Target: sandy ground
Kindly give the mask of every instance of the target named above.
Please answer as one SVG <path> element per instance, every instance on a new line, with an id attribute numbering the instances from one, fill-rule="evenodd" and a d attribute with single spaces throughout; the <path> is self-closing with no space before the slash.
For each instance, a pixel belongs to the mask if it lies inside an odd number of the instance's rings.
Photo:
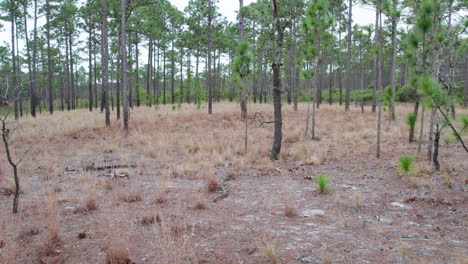
<path id="1" fill-rule="evenodd" d="M 125 134 L 114 113 L 111 128 L 104 127 L 103 115 L 80 110 L 22 119 L 10 141 L 17 159 L 32 144 L 32 148 L 20 165 L 21 186 L 20 212 L 16 215 L 11 214 L 12 194 L 11 170 L 6 161 L 3 147 L 0 157 L 0 263 L 302 263 L 468 263 L 467 200 L 468 156 L 458 143 L 442 144 L 440 158 L 442 170 L 434 173 L 425 158 L 427 145 L 424 138 L 423 153 L 418 159 L 415 173 L 403 177 L 397 169 L 397 162 L 400 155 L 416 155 L 417 143 L 408 144 L 408 130 L 404 120 L 411 107 L 402 105 L 397 108 L 397 121 L 390 123 L 384 112 L 382 139 L 382 158 L 375 159 L 376 115 L 354 108 L 347 114 L 337 106 L 322 105 L 317 114 L 317 141 L 304 136 L 307 105 L 301 104 L 295 113 L 291 106 L 284 105 L 283 147 L 280 161 L 272 162 L 268 158 L 272 143 L 273 125 L 259 123 L 272 119 L 272 105 L 249 105 L 249 141 L 247 153 L 243 147 L 243 124 L 238 104 L 215 104 L 212 117 L 191 105 L 184 105 L 178 110 L 165 105 L 158 109 L 143 107 L 132 111 L 129 135 Z M 330 181 L 328 193 L 321 194 L 312 180 L 320 175 L 326 175 Z M 91 162 L 96 166 L 127 164 L 133 167 L 96 171 L 84 170 Z M 213 201 L 227 191 L 227 197 Z M 122 262 L 110 261 L 112 255 Z M 443 138 L 451 135 L 447 129 Z"/>

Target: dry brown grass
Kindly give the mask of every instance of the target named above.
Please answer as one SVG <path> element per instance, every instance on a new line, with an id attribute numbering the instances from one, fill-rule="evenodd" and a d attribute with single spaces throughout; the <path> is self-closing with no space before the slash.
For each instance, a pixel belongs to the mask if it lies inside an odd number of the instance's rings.
<path id="1" fill-rule="evenodd" d="M 51 254 L 59 243 L 60 241 L 60 231 L 59 216 L 58 212 L 59 208 L 57 195 L 55 191 L 50 188 L 49 187 L 46 191 L 47 204 L 48 220 L 48 224 L 47 228 L 46 239 L 44 243 L 44 253 L 47 255 Z"/>
<path id="2" fill-rule="evenodd" d="M 260 249 L 265 260 L 269 263 L 274 264 L 278 263 L 277 249 L 275 244 L 273 242 L 269 241 L 265 242 L 264 242 Z"/>
<path id="3" fill-rule="evenodd" d="M 213 170 L 212 169 L 208 169 L 205 173 L 206 185 L 207 191 L 210 192 L 215 192 L 219 189 L 219 185 L 218 180 Z"/>
<path id="4" fill-rule="evenodd" d="M 121 200 L 127 203 L 131 203 L 143 201 L 143 200 L 140 194 L 136 192 L 131 192 L 133 193 L 127 193 L 121 196 Z"/>
<path id="5" fill-rule="evenodd" d="M 133 263 L 130 259 L 128 251 L 124 246 L 114 241 L 111 241 L 108 246 L 105 253 L 106 253 L 106 258 L 105 260 L 106 264 L 129 264 Z"/>
<path id="6" fill-rule="evenodd" d="M 88 198 L 86 201 L 86 207 L 87 211 L 94 211 L 98 209 L 98 207 L 95 199 L 93 198 Z"/>
<path id="7" fill-rule="evenodd" d="M 345 156 L 365 157 L 375 155 L 376 119 L 374 114 L 366 113 L 362 114 L 353 109 L 348 114 L 337 106 L 323 105 L 317 113 L 317 131 L 318 141 L 303 138 L 305 120 L 306 104 L 299 104 L 299 112 L 294 112 L 288 107 L 283 108 L 284 117 L 283 126 L 284 137 L 281 156 L 287 163 L 269 161 L 273 132 L 272 125 L 249 124 L 249 144 L 247 153 L 243 147 L 243 124 L 239 117 L 237 104 L 222 103 L 215 105 L 214 115 L 207 115 L 205 111 L 197 111 L 193 105 L 184 105 L 181 110 L 172 111 L 169 106 L 162 106 L 157 110 L 145 107 L 135 108 L 132 112 L 128 137 L 123 132 L 121 122 L 113 120 L 110 130 L 104 126 L 103 116 L 83 109 L 70 113 L 56 112 L 53 116 L 39 115 L 36 119 L 28 117 L 21 120 L 22 125 L 11 141 L 18 153 L 34 142 L 35 147 L 22 164 L 20 171 L 22 175 L 40 175 L 38 179 L 63 182 L 60 197 L 79 204 L 87 211 L 98 205 L 100 212 L 86 217 L 96 218 L 104 212 L 124 218 L 128 216 L 127 223 L 135 223 L 135 217 L 129 212 L 136 207 L 144 207 L 146 203 L 116 206 L 119 200 L 129 203 L 142 201 L 143 191 L 151 208 L 158 207 L 153 201 L 162 204 L 160 211 L 139 216 L 136 226 L 146 225 L 145 231 L 154 232 L 155 251 L 161 263 L 196 263 L 192 238 L 193 228 L 185 218 L 188 211 L 172 211 L 179 191 L 185 192 L 185 186 L 180 191 L 175 183 L 192 181 L 203 198 L 185 201 L 184 210 L 190 210 L 188 214 L 205 215 L 214 213 L 216 206 L 209 204 L 210 210 L 199 212 L 192 211 L 205 209 L 208 203 L 205 191 L 214 192 L 219 189 L 218 169 L 222 166 L 227 174 L 226 180 L 242 179 L 250 168 L 268 173 L 285 164 L 292 167 L 302 164 L 318 165 L 331 163 Z M 102 161 L 113 159 L 124 162 L 137 162 L 138 168 L 129 170 L 130 180 L 99 178 L 95 175 L 72 175 L 63 173 L 63 168 L 68 165 L 75 165 L 95 159 Z M 38 236 L 47 240 L 46 247 L 54 251 L 60 240 L 60 219 L 56 194 L 48 195 L 48 214 L 47 229 Z M 382 148 L 384 152 L 407 138 L 407 129 L 402 119 L 412 108 L 399 105 L 397 112 L 401 118 L 391 128 L 385 119 L 382 134 Z M 123 248 L 122 243 L 112 242 L 106 249 L 106 263 L 127 263 L 132 249 Z M 267 243 L 262 247 L 261 254 L 267 262 L 278 263 L 278 253 L 275 244 Z M 88 199 L 68 197 L 70 187 L 78 177 L 85 191 L 83 196 Z M 263 113 L 267 120 L 272 120 L 272 105 L 251 104 L 249 111 Z M 4 155 L 0 155 L 0 168 L 4 169 L 0 186 L 10 188 L 12 184 L 5 181 L 7 164 Z M 354 223 L 342 214 L 336 214 L 334 220 L 344 228 Z M 361 197 L 355 193 L 347 203 L 349 207 L 361 208 Z M 284 215 L 292 217 L 297 214 L 293 203 L 284 203 Z M 146 190 L 132 184 L 141 180 L 155 187 L 147 197 Z M 449 174 L 437 179 L 449 185 L 451 180 Z M 29 187 L 27 180 L 22 186 L 25 193 L 38 186 Z M 169 180 L 174 186 L 174 193 L 167 194 Z M 385 226 L 373 226 L 377 232 L 384 232 Z M 415 185 L 420 186 L 424 184 L 417 177 Z M 345 205 L 340 204 L 337 210 L 344 209 Z M 117 211 L 122 207 L 130 211 Z"/>

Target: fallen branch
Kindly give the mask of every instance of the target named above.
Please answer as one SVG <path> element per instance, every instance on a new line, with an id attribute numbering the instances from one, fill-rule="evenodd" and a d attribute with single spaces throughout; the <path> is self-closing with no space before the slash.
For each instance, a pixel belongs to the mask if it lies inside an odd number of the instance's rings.
<path id="1" fill-rule="evenodd" d="M 137 166 L 134 164 L 114 164 L 99 166 L 97 166 L 92 162 L 90 163 L 84 167 L 84 170 L 87 171 L 106 170 L 110 169 L 123 168 L 134 168 Z"/>
<path id="2" fill-rule="evenodd" d="M 96 177 L 103 177 L 120 178 L 125 178 L 129 179 L 129 177 L 128 173 L 123 173 L 119 174 L 115 173 L 109 173 L 105 174 L 101 174 Z"/>
<path id="3" fill-rule="evenodd" d="M 221 186 L 220 187 L 221 191 L 222 191 L 221 195 L 217 196 L 213 201 L 214 202 L 216 202 L 227 197 L 229 195 L 229 191 L 228 187 L 224 184 Z"/>
<path id="4" fill-rule="evenodd" d="M 258 115 L 261 119 L 261 123 L 257 126 L 262 128 L 263 124 L 270 124 L 275 122 L 273 121 L 265 121 L 265 117 L 259 112 L 255 112 L 252 122 L 253 124 L 256 120 L 256 119 Z"/>

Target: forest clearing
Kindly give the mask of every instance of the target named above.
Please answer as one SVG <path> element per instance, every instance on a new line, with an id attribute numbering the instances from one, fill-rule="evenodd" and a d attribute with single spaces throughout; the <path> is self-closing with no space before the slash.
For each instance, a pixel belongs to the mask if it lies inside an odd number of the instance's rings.
<path id="1" fill-rule="evenodd" d="M 396 122 L 384 118 L 382 133 L 382 158 L 375 159 L 375 115 L 353 106 L 349 113 L 336 106 L 322 105 L 317 115 L 317 140 L 304 139 L 304 119 L 308 105 L 300 104 L 297 112 L 284 106 L 284 147 L 279 161 L 270 161 L 269 156 L 272 141 L 271 124 L 262 124 L 260 118 L 254 119 L 254 113 L 261 113 L 267 120 L 271 118 L 271 105 L 252 105 L 249 117 L 249 148 L 244 152 L 242 121 L 236 104 L 222 102 L 211 116 L 192 105 L 183 105 L 177 111 L 168 105 L 159 109 L 137 108 L 130 113 L 134 126 L 126 137 L 120 123 L 113 123 L 111 130 L 105 127 L 100 117 L 83 109 L 73 113 L 65 112 L 25 119 L 12 142 L 19 152 L 34 145 L 20 166 L 22 188 L 19 214 L 1 213 L 1 252 L 4 263 L 103 263 L 109 250 L 114 250 L 136 263 L 463 263 L 467 260 L 466 233 L 466 191 L 468 164 L 459 143 L 441 146 L 441 170 L 434 173 L 429 162 L 421 157 L 416 163 L 417 172 L 403 176 L 398 169 L 398 156 L 416 152 L 417 143 L 407 144 L 408 127 L 402 118 L 411 111 L 410 105 L 398 105 Z M 0 202 L 3 213 L 10 210 L 13 185 L 6 160 L 3 154 L 1 160 L 2 177 Z M 128 168 L 85 171 L 86 165 L 92 162 L 97 166 L 117 164 L 134 164 Z M 321 194 L 312 179 L 325 174 L 330 180 L 328 193 Z M 229 190 L 227 196 L 214 202 L 223 193 L 223 189 Z"/>
<path id="2" fill-rule="evenodd" d="M 0 0 L 0 221 L 0 264 L 290 264 L 373 263 L 468 264 L 468 1 L 455 0 Z"/>

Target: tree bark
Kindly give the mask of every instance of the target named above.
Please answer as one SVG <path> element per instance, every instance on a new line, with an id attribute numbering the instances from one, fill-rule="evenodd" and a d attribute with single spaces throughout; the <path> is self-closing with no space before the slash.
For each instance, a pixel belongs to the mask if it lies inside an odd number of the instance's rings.
<path id="1" fill-rule="evenodd" d="M 392 93 L 392 103 L 390 106 L 390 110 L 391 120 L 395 120 L 396 119 L 395 114 L 395 105 L 396 81 L 396 48 L 397 42 L 396 38 L 397 32 L 397 18 L 396 16 L 392 16 L 391 21 L 392 21 L 391 36 L 392 46 L 391 67 L 391 74 L 390 78 Z M 393 0 L 393 4 L 395 9 L 396 9 L 397 0 Z"/>
<path id="2" fill-rule="evenodd" d="M 93 108 L 93 90 L 92 88 L 93 80 L 92 71 L 93 73 L 92 56 L 92 42 L 91 17 L 90 10 L 88 10 L 88 93 L 89 111 L 92 112 Z M 88 5 L 90 5 L 90 0 L 88 0 Z"/>
<path id="3" fill-rule="evenodd" d="M 347 78 L 347 82 L 345 98 L 345 110 L 349 112 L 350 104 L 350 95 L 351 75 L 350 63 L 351 59 L 351 50 L 352 30 L 352 0 L 349 0 L 348 15 L 348 22 L 347 20 L 348 25 L 347 46 L 347 60 L 346 64 Z"/>
<path id="4" fill-rule="evenodd" d="M 13 96 L 14 104 L 15 120 L 19 120 L 18 101 L 18 96 L 19 90 L 18 86 L 16 61 L 15 42 L 15 0 L 11 0 L 10 2 L 10 6 L 11 28 L 11 42 L 12 50 L 11 48 L 12 60 L 12 66 L 13 76 L 12 80 L 13 86 Z"/>
<path id="5" fill-rule="evenodd" d="M 206 82 L 208 89 L 208 114 L 212 114 L 212 105 L 213 97 L 212 99 L 213 94 L 211 82 L 211 64 L 212 56 L 211 52 L 212 46 L 211 29 L 212 19 L 212 0 L 208 0 L 208 13 L 209 11 L 208 18 L 208 24 L 207 33 L 208 45 L 207 50 L 208 56 L 207 69 L 207 73 Z"/>
<path id="6" fill-rule="evenodd" d="M 129 127 L 129 114 L 127 94 L 127 65 L 126 42 L 126 0 L 121 0 L 121 37 L 120 50 L 122 69 L 122 90 L 123 112 L 123 116 L 124 130 L 128 133 Z"/>
<path id="7" fill-rule="evenodd" d="M 272 0 L 273 8 L 273 17 L 276 29 L 275 46 L 273 61 L 272 65 L 273 77 L 273 92 L 274 114 L 274 120 L 275 124 L 274 129 L 274 139 L 271 153 L 270 158 L 272 160 L 278 160 L 281 149 L 282 137 L 282 120 L 281 97 L 281 78 L 280 74 L 281 66 L 281 54 L 283 46 L 283 42 L 284 30 L 283 26 L 280 20 L 277 0 Z"/>
<path id="8" fill-rule="evenodd" d="M 108 98 L 108 61 L 109 57 L 108 52 L 108 21 L 107 23 L 108 8 L 107 6 L 108 0 L 103 0 L 102 21 L 102 31 L 101 35 L 102 39 L 102 81 L 103 99 L 105 111 L 105 123 L 107 127 L 110 127 L 110 114 Z"/>
<path id="9" fill-rule="evenodd" d="M 136 79 L 135 90 L 136 104 L 138 108 L 140 105 L 140 100 L 139 81 L 139 48 L 138 50 L 139 44 L 138 33 L 136 33 L 135 40 L 135 50 L 136 68 L 136 75 L 135 73 Z"/>

